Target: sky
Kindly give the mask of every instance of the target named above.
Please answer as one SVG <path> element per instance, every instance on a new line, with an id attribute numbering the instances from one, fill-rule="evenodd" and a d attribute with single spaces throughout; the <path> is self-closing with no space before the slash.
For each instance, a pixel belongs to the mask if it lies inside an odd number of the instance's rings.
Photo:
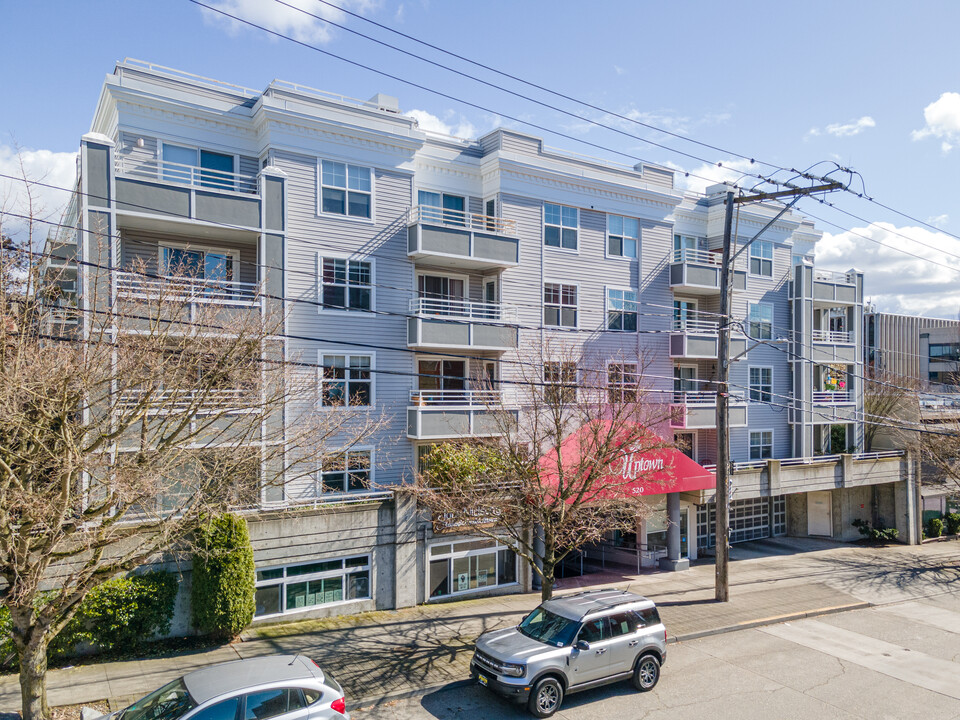
<path id="1" fill-rule="evenodd" d="M 960 42 L 960 2 L 919 0 L 908 6 L 891 1 L 737 4 L 698 1 L 607 0 L 591 4 L 562 0 L 329 0 L 360 17 L 349 15 L 320 0 L 197 0 L 277 33 L 252 28 L 188 0 L 0 0 L 5 29 L 0 49 L 4 94 L 0 107 L 0 174 L 19 174 L 21 162 L 30 177 L 63 187 L 72 181 L 79 138 L 89 129 L 104 77 L 126 56 L 257 89 L 278 78 L 363 100 L 378 92 L 399 97 L 401 110 L 417 118 L 421 127 L 473 138 L 501 125 L 542 136 L 548 146 L 631 165 L 643 159 L 691 173 L 681 181 L 700 191 L 712 180 L 740 179 L 745 171 L 771 175 L 777 166 L 826 173 L 839 165 L 858 171 L 848 191 L 830 194 L 834 209 L 809 198 L 797 205 L 826 234 L 816 248 L 818 268 L 865 271 L 865 296 L 882 311 L 955 318 L 960 310 Z M 372 42 L 359 32 L 513 91 L 513 95 Z M 0 176 L 0 207 L 23 214 L 23 194 Z M 35 187 L 44 216 L 54 216 L 64 194 Z M 515 77 L 507 78 L 466 61 L 470 60 Z"/>

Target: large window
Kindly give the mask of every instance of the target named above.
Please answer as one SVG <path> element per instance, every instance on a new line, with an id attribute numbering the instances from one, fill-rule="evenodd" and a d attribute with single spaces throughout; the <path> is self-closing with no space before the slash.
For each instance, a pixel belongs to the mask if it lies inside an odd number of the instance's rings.
<path id="1" fill-rule="evenodd" d="M 162 143 L 162 178 L 167 181 L 188 184 L 195 183 L 203 187 L 230 190 L 236 190 L 234 171 L 235 165 L 234 155 Z"/>
<path id="2" fill-rule="evenodd" d="M 638 365 L 634 363 L 610 363 L 608 367 L 608 392 L 610 404 L 636 402 L 639 388 L 639 378 Z"/>
<path id="3" fill-rule="evenodd" d="M 361 491 L 367 490 L 371 487 L 372 477 L 372 450 L 351 450 L 341 453 L 335 453 L 324 458 L 321 465 L 320 476 L 320 487 L 322 493 L 337 493 Z"/>
<path id="4" fill-rule="evenodd" d="M 770 403 L 772 400 L 772 368 L 768 367 L 749 367 L 749 400 L 756 402 L 761 402 Z"/>
<path id="5" fill-rule="evenodd" d="M 544 244 L 551 247 L 561 248 L 571 250 L 577 250 L 578 246 L 579 213 L 577 208 L 546 203 L 544 203 Z"/>
<path id="6" fill-rule="evenodd" d="M 699 243 L 698 238 L 691 236 L 676 234 L 673 240 L 674 255 L 673 262 L 687 262 L 697 260 L 697 255 L 699 248 Z"/>
<path id="7" fill-rule="evenodd" d="M 576 401 L 577 385 L 577 367 L 575 362 L 547 361 L 544 365 L 543 375 L 545 386 L 544 395 L 546 403 L 572 403 Z"/>
<path id="8" fill-rule="evenodd" d="M 260 617 L 310 609 L 314 607 L 348 601 L 371 598 L 370 577 L 370 555 L 357 556 L 270 568 L 258 569 L 256 573 L 255 616 Z"/>
<path id="9" fill-rule="evenodd" d="M 638 328 L 638 310 L 637 291 L 611 288 L 607 288 L 607 329 L 612 331 L 629 332 L 636 332 Z"/>
<path id="10" fill-rule="evenodd" d="M 509 548 L 501 545 L 491 539 L 483 539 L 460 542 L 436 544 L 429 547 L 428 598 L 434 598 L 470 592 L 517 582 L 517 555 Z"/>
<path id="11" fill-rule="evenodd" d="M 335 258 L 319 257 L 321 279 L 320 288 L 320 300 L 322 308 L 355 311 L 373 311 L 373 261 L 361 260 L 350 260 Z"/>
<path id="12" fill-rule="evenodd" d="M 773 455 L 773 430 L 762 430 L 760 431 L 750 431 L 750 460 L 770 459 Z"/>
<path id="13" fill-rule="evenodd" d="M 749 314 L 748 321 L 750 337 L 761 340 L 767 340 L 772 339 L 773 315 L 773 305 L 766 303 L 751 303 L 749 306 Z"/>
<path id="14" fill-rule="evenodd" d="M 373 355 L 326 354 L 321 353 L 320 392 L 321 405 L 327 407 L 358 406 L 373 406 L 374 399 L 372 371 L 373 367 Z"/>
<path id="15" fill-rule="evenodd" d="M 638 258 L 639 236 L 639 221 L 635 218 L 624 217 L 616 215 L 608 215 L 607 251 L 609 256 L 632 258 Z"/>
<path id="16" fill-rule="evenodd" d="M 578 303 L 578 286 L 554 283 L 544 283 L 544 325 L 555 327 L 577 327 Z"/>
<path id="17" fill-rule="evenodd" d="M 323 160 L 320 169 L 320 213 L 332 214 L 371 219 L 372 205 L 372 174 L 370 168 Z"/>
<path id="18" fill-rule="evenodd" d="M 213 287 L 220 284 L 229 285 L 235 282 L 237 278 L 239 259 L 237 251 L 189 246 L 173 246 L 161 245 L 161 273 L 167 277 L 202 280 Z"/>
<path id="19" fill-rule="evenodd" d="M 773 244 L 768 241 L 754 241 L 750 246 L 750 274 L 771 277 L 773 273 Z"/>
<path id="20" fill-rule="evenodd" d="M 956 362 L 960 361 L 960 343 L 930 343 L 928 353 L 930 361 L 943 362 Z"/>
<path id="21" fill-rule="evenodd" d="M 420 208 L 420 217 L 423 222 L 440 222 L 444 224 L 466 226 L 465 197 L 444 193 L 419 190 L 418 195 L 418 204 Z"/>

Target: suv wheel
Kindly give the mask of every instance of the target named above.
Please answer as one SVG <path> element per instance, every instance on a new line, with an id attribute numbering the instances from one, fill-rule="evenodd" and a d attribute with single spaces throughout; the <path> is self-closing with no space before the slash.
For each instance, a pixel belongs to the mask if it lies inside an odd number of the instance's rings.
<path id="1" fill-rule="evenodd" d="M 559 681 L 552 677 L 546 677 L 536 682 L 528 702 L 528 710 L 538 718 L 547 718 L 552 716 L 559 708 L 563 698 L 563 689 Z"/>
<path id="2" fill-rule="evenodd" d="M 642 692 L 649 691 L 655 687 L 660 677 L 660 664 L 657 658 L 653 655 L 643 655 L 636 664 L 633 676 L 633 683 L 636 689 Z"/>

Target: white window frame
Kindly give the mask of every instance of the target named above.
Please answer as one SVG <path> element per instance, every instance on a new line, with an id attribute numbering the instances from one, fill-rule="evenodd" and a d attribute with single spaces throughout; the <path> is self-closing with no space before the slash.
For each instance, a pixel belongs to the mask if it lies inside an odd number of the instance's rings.
<path id="1" fill-rule="evenodd" d="M 281 600 L 281 612 L 254 616 L 258 619 L 280 617 L 330 607 L 334 607 L 371 600 L 374 594 L 373 582 L 374 578 L 372 554 L 368 552 L 329 558 L 265 567 L 256 567 L 256 573 L 282 569 L 284 574 L 281 578 L 255 580 L 255 593 L 258 588 L 280 586 Z M 341 588 L 345 592 L 348 576 L 353 571 L 366 572 L 368 596 L 354 598 L 290 609 L 286 608 L 287 596 L 286 588 L 288 584 L 336 577 L 339 575 L 342 579 Z M 324 562 L 332 562 L 340 560 L 342 569 L 290 576 L 286 575 L 288 569 L 310 564 Z M 348 569 L 345 565 L 347 559 L 366 558 L 366 564 Z"/>
<path id="2" fill-rule="evenodd" d="M 695 257 L 701 246 L 700 238 L 696 236 L 682 233 L 674 233 L 672 244 L 673 251 L 671 257 L 672 261 L 680 251 L 693 251 Z M 694 248 L 681 247 L 682 240 L 693 241 Z M 695 260 L 688 258 L 686 252 L 681 253 L 680 262 L 690 262 Z"/>
<path id="3" fill-rule="evenodd" d="M 750 460 L 766 460 L 774 458 L 775 438 L 775 431 L 771 428 L 763 428 L 759 429 L 751 429 L 749 433 L 748 442 L 748 452 L 750 456 Z M 770 437 L 769 447 L 770 449 L 770 458 L 753 458 L 753 450 L 754 446 L 753 439 L 753 435 L 761 435 L 762 440 L 762 433 L 769 433 Z M 758 447 L 765 447 L 767 443 L 761 443 Z"/>
<path id="4" fill-rule="evenodd" d="M 461 538 L 457 540 L 439 540 L 428 545 L 426 549 L 425 596 L 426 602 L 441 602 L 448 598 L 467 595 L 485 591 L 496 588 L 503 588 L 518 585 L 521 569 L 521 558 L 517 555 L 516 564 L 517 581 L 499 584 L 500 564 L 499 552 L 503 550 L 516 553 L 508 544 L 488 538 L 481 538 Z M 492 553 L 496 556 L 496 570 L 493 584 L 461 591 L 453 591 L 453 560 Z M 430 597 L 430 566 L 432 561 L 446 560 L 448 564 L 448 580 L 451 592 L 445 595 Z M 475 542 L 480 540 L 489 540 L 495 544 L 490 547 L 457 552 L 453 547 L 459 543 Z M 431 552 L 432 548 L 440 545 L 451 545 L 451 552 L 433 556 Z"/>
<path id="5" fill-rule="evenodd" d="M 177 279 L 177 276 L 168 275 L 168 269 L 163 250 L 164 248 L 216 254 L 229 256 L 233 263 L 234 279 L 224 284 L 236 287 L 240 276 L 240 253 L 239 249 L 184 243 L 166 240 L 158 241 L 158 252 L 157 265 L 160 277 L 165 278 Z M 208 279 L 204 276 L 203 280 Z"/>
<path id="6" fill-rule="evenodd" d="M 316 381 L 317 395 L 316 406 L 319 411 L 333 411 L 345 408 L 361 408 L 374 409 L 376 405 L 376 351 L 362 352 L 357 352 L 349 350 L 319 349 Z M 324 361 L 325 356 L 345 356 L 345 368 L 349 371 L 349 362 L 351 357 L 370 357 L 370 405 L 350 405 L 349 400 L 349 394 L 347 393 L 347 402 L 343 405 L 337 406 L 324 404 L 323 397 L 324 377 L 323 379 Z M 349 377 L 343 381 L 349 384 Z"/>
<path id="7" fill-rule="evenodd" d="M 470 219 L 471 214 L 469 210 L 470 197 L 466 194 L 461 194 L 444 190 L 427 187 L 417 187 L 415 193 L 416 205 L 421 208 L 427 208 L 435 209 L 440 216 L 436 218 L 425 217 L 422 209 L 420 211 L 421 222 L 433 222 L 458 227 L 469 228 L 471 224 Z M 457 218 L 447 219 L 445 213 L 454 212 L 443 207 L 443 199 L 445 195 L 462 199 L 464 208 L 462 218 Z M 440 207 L 421 205 L 419 196 L 421 192 L 440 195 L 441 203 Z"/>
<path id="8" fill-rule="evenodd" d="M 564 404 L 572 404 L 577 402 L 579 397 L 579 379 L 580 381 L 579 369 L 576 362 L 559 359 L 552 359 L 548 358 L 543 360 L 543 366 L 541 369 L 541 376 L 544 393 L 548 387 L 565 388 L 572 388 L 573 392 L 572 398 L 564 400 Z M 559 366 L 560 376 L 559 381 L 548 380 L 546 372 L 548 364 L 554 364 Z M 564 366 L 573 366 L 573 378 L 571 382 L 565 382 L 563 376 Z"/>
<path id="9" fill-rule="evenodd" d="M 699 377 L 699 368 L 697 364 L 685 363 L 678 363 L 674 365 L 673 392 L 701 392 L 703 383 L 702 383 Z M 694 369 L 694 377 L 689 379 L 685 378 L 680 378 L 676 376 L 676 369 Z M 694 387 L 692 390 L 677 390 L 676 385 L 678 380 L 685 382 L 693 381 Z"/>
<path id="10" fill-rule="evenodd" d="M 580 325 L 581 314 L 579 308 L 580 300 L 581 296 L 579 283 L 573 283 L 544 279 L 541 286 L 541 302 L 542 308 L 541 320 L 544 328 L 557 329 L 579 329 Z M 576 321 L 573 326 L 565 325 L 551 325 L 546 323 L 546 313 L 547 303 L 545 297 L 545 290 L 547 284 L 562 286 L 573 287 L 576 292 L 576 306 L 562 304 L 562 288 L 561 291 L 561 304 L 556 306 L 551 303 L 551 307 L 559 307 L 560 309 L 574 307 L 576 315 Z M 562 313 L 558 313 L 558 321 L 561 319 Z"/>
<path id="11" fill-rule="evenodd" d="M 775 317 L 775 311 L 773 303 L 757 302 L 752 302 L 748 304 L 747 321 L 747 333 L 750 338 L 758 340 L 772 340 L 774 336 L 773 332 Z M 761 308 L 769 308 L 770 321 L 769 322 L 770 332 L 769 337 L 763 337 L 752 335 L 753 329 L 752 310 L 754 307 Z"/>
<path id="12" fill-rule="evenodd" d="M 166 140 L 158 137 L 156 154 L 157 178 L 160 182 L 202 191 L 211 191 L 237 194 L 246 197 L 256 193 L 256 177 L 250 178 L 251 182 L 248 190 L 242 190 L 237 186 L 244 183 L 239 176 L 240 154 L 207 146 L 196 145 L 188 142 L 181 142 L 174 140 Z M 226 188 L 169 180 L 164 178 L 164 170 L 163 149 L 164 145 L 168 145 L 186 149 L 195 150 L 197 154 L 195 167 L 200 171 L 200 150 L 225 156 L 233 156 L 233 188 Z"/>
<path id="13" fill-rule="evenodd" d="M 579 233 L 580 227 L 580 208 L 559 203 L 544 201 L 541 208 L 542 216 L 542 247 L 552 249 L 550 250 L 563 252 L 571 254 L 579 254 L 580 242 L 579 244 L 580 237 Z M 574 210 L 577 215 L 577 223 L 574 229 L 576 233 L 576 247 L 572 248 L 567 248 L 563 247 L 562 231 L 565 227 L 569 229 L 571 227 L 562 224 L 562 218 L 563 208 L 568 208 Z M 546 241 L 546 230 L 547 226 L 560 228 L 560 246 L 548 245 Z M 551 223 L 547 223 L 546 212 L 547 204 L 561 208 L 561 224 Z"/>
<path id="14" fill-rule="evenodd" d="M 375 474 L 376 461 L 375 454 L 375 447 L 371 445 L 361 445 L 333 451 L 329 454 L 341 454 L 345 456 L 344 476 L 349 475 L 349 465 L 346 461 L 346 456 L 350 453 L 367 453 L 369 457 L 368 475 L 370 489 L 376 485 Z M 361 492 L 368 492 L 371 490 L 367 488 L 359 490 L 343 490 L 336 492 L 332 491 L 328 493 L 323 491 L 323 457 L 318 464 L 315 487 L 315 497 L 319 499 L 346 496 Z M 350 478 L 345 478 L 348 485 Z"/>
<path id="15" fill-rule="evenodd" d="M 747 395 L 750 402 L 755 402 L 769 404 L 773 402 L 774 392 L 773 393 L 774 383 L 774 368 L 771 366 L 752 365 L 748 367 L 748 391 Z M 757 370 L 761 371 L 768 370 L 770 374 L 770 378 L 769 389 L 766 393 L 770 396 L 769 400 L 762 400 L 764 384 L 759 385 L 757 392 L 760 397 L 756 400 L 753 398 L 754 388 L 751 377 L 752 370 Z"/>
<path id="16" fill-rule="evenodd" d="M 608 395 L 608 401 L 610 401 L 609 394 L 616 388 L 618 393 L 621 397 L 616 402 L 632 402 L 622 400 L 622 395 L 625 389 L 632 388 L 635 395 L 634 402 L 639 398 L 640 392 L 640 381 L 641 375 L 639 362 L 629 362 L 618 359 L 614 360 L 608 360 L 606 366 L 606 380 Z M 611 367 L 619 366 L 622 369 L 628 366 L 632 366 L 633 370 L 629 372 L 621 369 L 621 380 L 629 374 L 633 375 L 634 382 L 632 385 L 621 381 L 620 383 L 615 384 L 611 382 Z"/>
<path id="17" fill-rule="evenodd" d="M 641 254 L 641 238 L 642 230 L 639 219 L 634 217 L 608 213 L 607 215 L 605 239 L 605 257 L 610 259 L 631 261 L 635 260 L 639 261 Z M 610 218 L 617 217 L 623 220 L 632 220 L 637 222 L 637 237 L 629 239 L 635 239 L 636 245 L 636 254 L 632 256 L 621 254 L 610 254 L 610 240 L 611 236 L 621 238 L 621 249 L 622 247 L 624 238 L 629 238 L 625 234 L 617 235 L 611 233 L 610 228 Z"/>
<path id="18" fill-rule="evenodd" d="M 604 313 L 604 328 L 606 332 L 629 333 L 634 333 L 639 332 L 640 328 L 639 317 L 640 293 L 638 288 L 632 288 L 616 286 L 605 286 L 604 297 L 605 302 Z M 611 291 L 618 292 L 630 292 L 635 294 L 636 298 L 632 301 L 624 299 L 624 303 L 632 302 L 635 304 L 636 324 L 636 329 L 632 330 L 622 329 L 614 329 L 610 327 L 610 314 L 612 311 L 610 293 Z"/>
<path id="19" fill-rule="evenodd" d="M 460 299 L 466 302 L 471 302 L 470 287 L 470 276 L 453 272 L 448 272 L 442 269 L 433 270 L 427 269 L 419 269 L 416 271 L 415 284 L 415 290 L 419 299 L 421 297 L 419 287 L 419 280 L 421 276 L 438 277 L 463 281 L 464 289 L 464 296 Z"/>
<path id="20" fill-rule="evenodd" d="M 374 166 L 361 165 L 345 160 L 326 157 L 317 159 L 315 171 L 316 189 L 316 201 L 315 208 L 317 217 L 332 218 L 367 224 L 374 224 L 376 216 L 376 172 Z M 351 166 L 368 170 L 370 174 L 370 217 L 348 215 L 349 198 L 345 195 L 345 213 L 324 212 L 322 208 L 322 192 L 324 187 L 342 190 L 347 194 L 352 191 L 348 187 L 328 186 L 323 185 L 322 165 L 325 160 L 332 163 L 344 164 L 347 168 Z M 349 169 L 346 169 L 347 184 L 349 186 Z M 364 193 L 367 191 L 353 190 L 352 192 Z"/>
<path id="21" fill-rule="evenodd" d="M 749 275 L 756 277 L 763 277 L 772 278 L 774 273 L 774 245 L 772 241 L 756 240 L 750 244 L 749 263 Z M 761 272 L 757 273 L 753 272 L 753 260 L 758 259 Z M 769 263 L 770 273 L 762 272 L 765 262 Z M 769 254 L 765 253 L 768 249 Z"/>
<path id="22" fill-rule="evenodd" d="M 696 462 L 698 457 L 698 439 L 699 433 L 695 430 L 675 430 L 673 434 L 675 444 L 678 435 L 688 435 L 692 436 L 692 441 L 690 445 L 690 449 L 693 460 Z"/>
<path id="23" fill-rule="evenodd" d="M 377 287 L 376 282 L 376 258 L 368 255 L 363 256 L 320 251 L 316 252 L 315 267 L 317 282 L 316 291 L 317 309 L 319 314 L 348 314 L 352 317 L 364 317 L 371 318 L 376 315 Z M 349 302 L 349 262 L 366 262 L 370 264 L 370 310 L 347 308 L 325 307 L 323 301 L 323 259 L 340 260 L 347 262 L 347 270 L 345 286 L 345 299 Z M 366 287 L 360 285 L 356 285 L 353 287 Z"/>

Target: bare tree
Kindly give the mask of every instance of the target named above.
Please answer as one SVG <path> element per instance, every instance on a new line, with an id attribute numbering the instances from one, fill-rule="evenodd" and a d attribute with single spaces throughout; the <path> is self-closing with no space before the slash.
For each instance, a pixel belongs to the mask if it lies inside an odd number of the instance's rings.
<path id="1" fill-rule="evenodd" d="M 70 620 L 87 593 L 102 582 L 162 556 L 188 551 L 192 532 L 203 516 L 225 509 L 259 507 L 272 488 L 305 475 L 314 478 L 328 446 L 346 448 L 370 436 L 380 422 L 348 408 L 317 414 L 316 368 L 281 355 L 282 309 L 259 294 L 234 304 L 228 290 L 195 281 L 185 266 L 176 278 L 151 276 L 143 266 L 128 268 L 128 289 L 120 298 L 112 268 L 90 262 L 80 268 L 87 300 L 83 309 L 65 308 L 56 296 L 57 271 L 44 266 L 30 234 L 0 251 L 0 579 L 0 601 L 11 613 L 13 642 L 19 659 L 23 720 L 49 719 L 45 681 L 48 645 Z M 226 293 L 224 302 L 210 302 L 209 293 Z M 109 257 L 102 249 L 94 258 Z"/>
<path id="2" fill-rule="evenodd" d="M 557 568 L 571 551 L 602 539 L 611 530 L 635 531 L 640 518 L 650 511 L 637 489 L 644 477 L 652 477 L 656 463 L 635 463 L 631 460 L 673 446 L 659 435 L 669 415 L 666 407 L 644 380 L 645 361 L 637 356 L 606 366 L 605 359 L 591 357 L 576 349 L 546 344 L 520 354 L 514 380 L 501 389 L 487 380 L 477 380 L 488 399 L 484 420 L 490 435 L 483 438 L 439 444 L 426 459 L 426 466 L 408 489 L 432 515 L 435 525 L 495 538 L 516 552 L 540 578 L 543 599 L 551 598 Z"/>
<path id="3" fill-rule="evenodd" d="M 891 423 L 891 419 L 898 419 L 910 423 L 916 423 L 919 419 L 919 382 L 914 378 L 906 377 L 887 372 L 877 371 L 865 380 L 864 393 L 864 451 L 873 452 L 874 444 L 883 440 L 890 446 L 902 446 L 904 442 L 911 443 L 910 438 L 897 430 Z"/>

